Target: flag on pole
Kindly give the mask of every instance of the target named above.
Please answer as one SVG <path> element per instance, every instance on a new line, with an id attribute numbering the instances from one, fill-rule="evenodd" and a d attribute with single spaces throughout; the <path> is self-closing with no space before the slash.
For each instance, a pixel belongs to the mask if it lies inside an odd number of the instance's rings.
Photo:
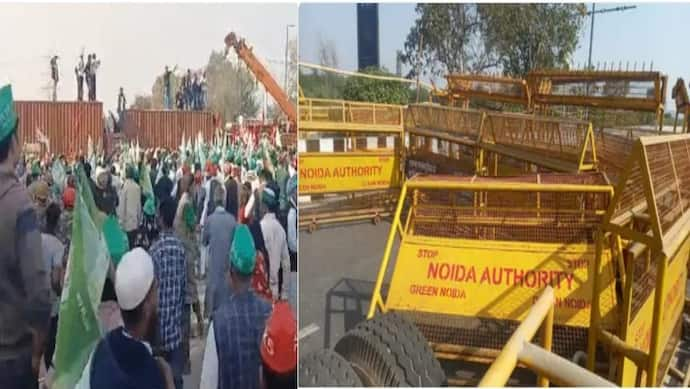
<path id="1" fill-rule="evenodd" d="M 83 171 L 79 169 L 78 174 L 79 180 L 72 229 L 72 236 L 65 285 L 61 299 L 55 353 L 55 380 L 52 388 L 61 389 L 70 389 L 75 387 L 88 361 L 91 354 L 102 334 L 98 316 L 98 308 L 109 263 L 109 257 L 101 229 L 104 216 L 96 207 Z"/>

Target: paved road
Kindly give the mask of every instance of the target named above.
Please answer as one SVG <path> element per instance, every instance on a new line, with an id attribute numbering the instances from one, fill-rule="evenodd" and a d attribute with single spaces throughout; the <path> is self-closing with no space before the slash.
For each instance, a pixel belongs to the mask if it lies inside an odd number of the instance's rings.
<path id="1" fill-rule="evenodd" d="M 305 355 L 310 352 L 326 347 L 332 347 L 344 333 L 365 318 L 390 226 L 386 221 L 376 225 L 366 223 L 329 227 L 323 227 L 311 234 L 303 230 L 300 234 L 300 249 L 299 266 L 300 290 L 299 323 L 301 332 L 312 332 L 300 340 L 300 355 Z"/>

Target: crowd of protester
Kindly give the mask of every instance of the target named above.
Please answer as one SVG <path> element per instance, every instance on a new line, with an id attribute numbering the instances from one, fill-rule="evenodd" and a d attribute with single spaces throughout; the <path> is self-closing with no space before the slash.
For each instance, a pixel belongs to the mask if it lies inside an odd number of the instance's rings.
<path id="1" fill-rule="evenodd" d="M 61 293 L 68 283 L 75 209 L 82 193 L 90 193 L 96 208 L 126 237 L 126 250 L 121 254 L 107 246 L 112 259 L 102 292 L 99 316 L 104 335 L 91 354 L 81 379 L 86 388 L 183 388 L 184 377 L 190 373 L 190 338 L 206 336 L 202 365 L 200 388 L 296 388 L 297 332 L 294 314 L 297 261 L 297 184 L 295 152 L 263 143 L 258 149 L 241 143 L 200 152 L 127 149 L 109 157 L 88 155 L 69 160 L 64 156 L 33 158 L 22 155 L 17 133 L 18 123 L 9 87 L 0 88 L 0 238 L 5 248 L 0 255 L 0 266 L 8 270 L 0 273 L 0 316 L 0 388 L 36 388 L 41 360 L 49 373 L 54 369 L 54 350 L 60 319 Z M 202 298 L 200 291 L 202 282 L 206 287 Z"/>

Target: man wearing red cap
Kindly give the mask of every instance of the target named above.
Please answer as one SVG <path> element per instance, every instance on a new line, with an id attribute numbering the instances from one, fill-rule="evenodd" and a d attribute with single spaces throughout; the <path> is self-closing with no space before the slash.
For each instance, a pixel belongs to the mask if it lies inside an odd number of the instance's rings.
<path id="1" fill-rule="evenodd" d="M 296 370 L 297 364 L 297 330 L 296 321 L 288 301 L 277 301 L 273 307 L 273 311 L 267 322 L 260 349 L 262 364 L 264 389 L 284 389 L 297 388 Z"/>

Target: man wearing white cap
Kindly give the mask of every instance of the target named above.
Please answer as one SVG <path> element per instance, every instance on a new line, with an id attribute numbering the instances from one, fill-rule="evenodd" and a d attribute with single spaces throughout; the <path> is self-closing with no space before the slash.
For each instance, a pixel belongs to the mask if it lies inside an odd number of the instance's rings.
<path id="1" fill-rule="evenodd" d="M 90 373 L 90 387 L 102 389 L 139 388 L 146 389 L 168 388 L 172 386 L 172 375 L 167 364 L 163 360 L 154 358 L 151 344 L 155 339 L 157 327 L 158 285 L 154 275 L 154 264 L 149 254 L 141 248 L 135 248 L 124 255 L 116 270 L 115 290 L 120 307 L 124 325 L 111 331 L 100 341 L 93 354 Z"/>

